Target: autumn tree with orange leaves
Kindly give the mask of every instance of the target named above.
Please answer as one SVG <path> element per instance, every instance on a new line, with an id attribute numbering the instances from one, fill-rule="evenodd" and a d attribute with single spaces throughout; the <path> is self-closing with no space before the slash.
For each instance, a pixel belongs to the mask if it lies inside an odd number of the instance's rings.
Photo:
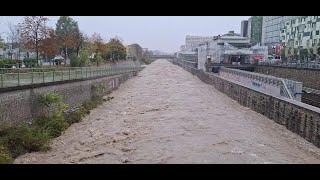
<path id="1" fill-rule="evenodd" d="M 106 52 L 106 44 L 105 44 L 103 39 L 99 33 L 94 33 L 90 39 L 90 44 L 91 42 L 90 49 L 91 53 L 94 53 L 95 55 L 94 61 L 99 65 L 100 64 L 102 60 L 101 61 L 103 54 L 107 53 Z"/>
<path id="2" fill-rule="evenodd" d="M 47 56 L 45 57 L 54 58 L 55 56 L 55 55 L 59 54 L 58 40 L 56 35 L 55 34 L 54 29 L 50 28 L 49 30 L 48 28 L 48 34 L 44 40 L 43 41 L 41 48 L 41 52 L 45 54 Z"/>
<path id="3" fill-rule="evenodd" d="M 46 23 L 49 19 L 43 16 L 25 16 L 23 22 L 18 25 L 19 30 L 21 34 L 21 38 L 22 42 L 26 48 L 27 49 L 31 51 L 36 51 L 36 59 L 39 60 L 39 51 L 43 41 L 45 38 L 48 32 L 47 33 Z"/>

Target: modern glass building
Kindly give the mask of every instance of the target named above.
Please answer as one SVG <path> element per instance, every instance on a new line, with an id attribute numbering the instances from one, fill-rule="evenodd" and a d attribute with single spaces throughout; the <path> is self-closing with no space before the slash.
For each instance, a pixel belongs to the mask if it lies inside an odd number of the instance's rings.
<path id="1" fill-rule="evenodd" d="M 250 41 L 251 45 L 255 45 L 259 43 L 261 43 L 262 31 L 262 18 L 263 20 L 262 16 L 252 16 L 250 19 Z"/>
<path id="2" fill-rule="evenodd" d="M 248 20 L 243 20 L 241 23 L 241 36 L 243 37 L 247 37 L 248 35 Z"/>
<path id="3" fill-rule="evenodd" d="M 300 16 L 263 16 L 262 31 L 262 37 L 261 41 L 262 45 L 270 46 L 274 46 L 279 43 L 280 43 L 280 31 L 284 26 L 286 21 L 289 21 L 298 17 Z"/>

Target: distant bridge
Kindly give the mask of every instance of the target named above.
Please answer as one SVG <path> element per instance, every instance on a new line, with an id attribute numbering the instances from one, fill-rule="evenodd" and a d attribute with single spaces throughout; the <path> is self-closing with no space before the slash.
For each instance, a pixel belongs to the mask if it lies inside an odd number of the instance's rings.
<path id="1" fill-rule="evenodd" d="M 173 59 L 176 57 L 173 55 L 154 55 L 149 58 L 156 59 Z"/>

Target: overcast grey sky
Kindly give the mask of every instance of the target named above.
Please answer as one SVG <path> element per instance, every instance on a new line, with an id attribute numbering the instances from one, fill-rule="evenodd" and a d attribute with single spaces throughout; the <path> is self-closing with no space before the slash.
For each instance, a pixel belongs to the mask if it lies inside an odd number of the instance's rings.
<path id="1" fill-rule="evenodd" d="M 231 30 L 240 33 L 241 21 L 249 18 L 251 16 L 70 16 L 77 21 L 81 30 L 90 35 L 91 35 L 95 32 L 99 33 L 106 39 L 116 36 L 120 37 L 124 40 L 124 44 L 139 43 L 142 47 L 154 50 L 159 50 L 165 52 L 175 52 L 179 50 L 180 46 L 184 44 L 186 34 L 187 35 L 196 35 L 211 36 L 224 34 Z M 23 17 L 21 16 L 0 16 L 0 33 L 8 31 L 7 22 L 18 23 L 22 21 Z M 48 25 L 54 28 L 59 16 L 49 16 L 50 21 Z"/>

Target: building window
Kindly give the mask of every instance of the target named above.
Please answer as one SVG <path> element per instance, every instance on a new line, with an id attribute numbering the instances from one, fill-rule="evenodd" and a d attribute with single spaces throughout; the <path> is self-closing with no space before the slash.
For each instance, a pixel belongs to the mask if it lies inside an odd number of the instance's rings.
<path id="1" fill-rule="evenodd" d="M 298 41 L 295 41 L 295 45 L 298 45 Z"/>
<path id="2" fill-rule="evenodd" d="M 316 35 L 319 35 L 319 30 L 317 30 L 316 33 Z"/>

